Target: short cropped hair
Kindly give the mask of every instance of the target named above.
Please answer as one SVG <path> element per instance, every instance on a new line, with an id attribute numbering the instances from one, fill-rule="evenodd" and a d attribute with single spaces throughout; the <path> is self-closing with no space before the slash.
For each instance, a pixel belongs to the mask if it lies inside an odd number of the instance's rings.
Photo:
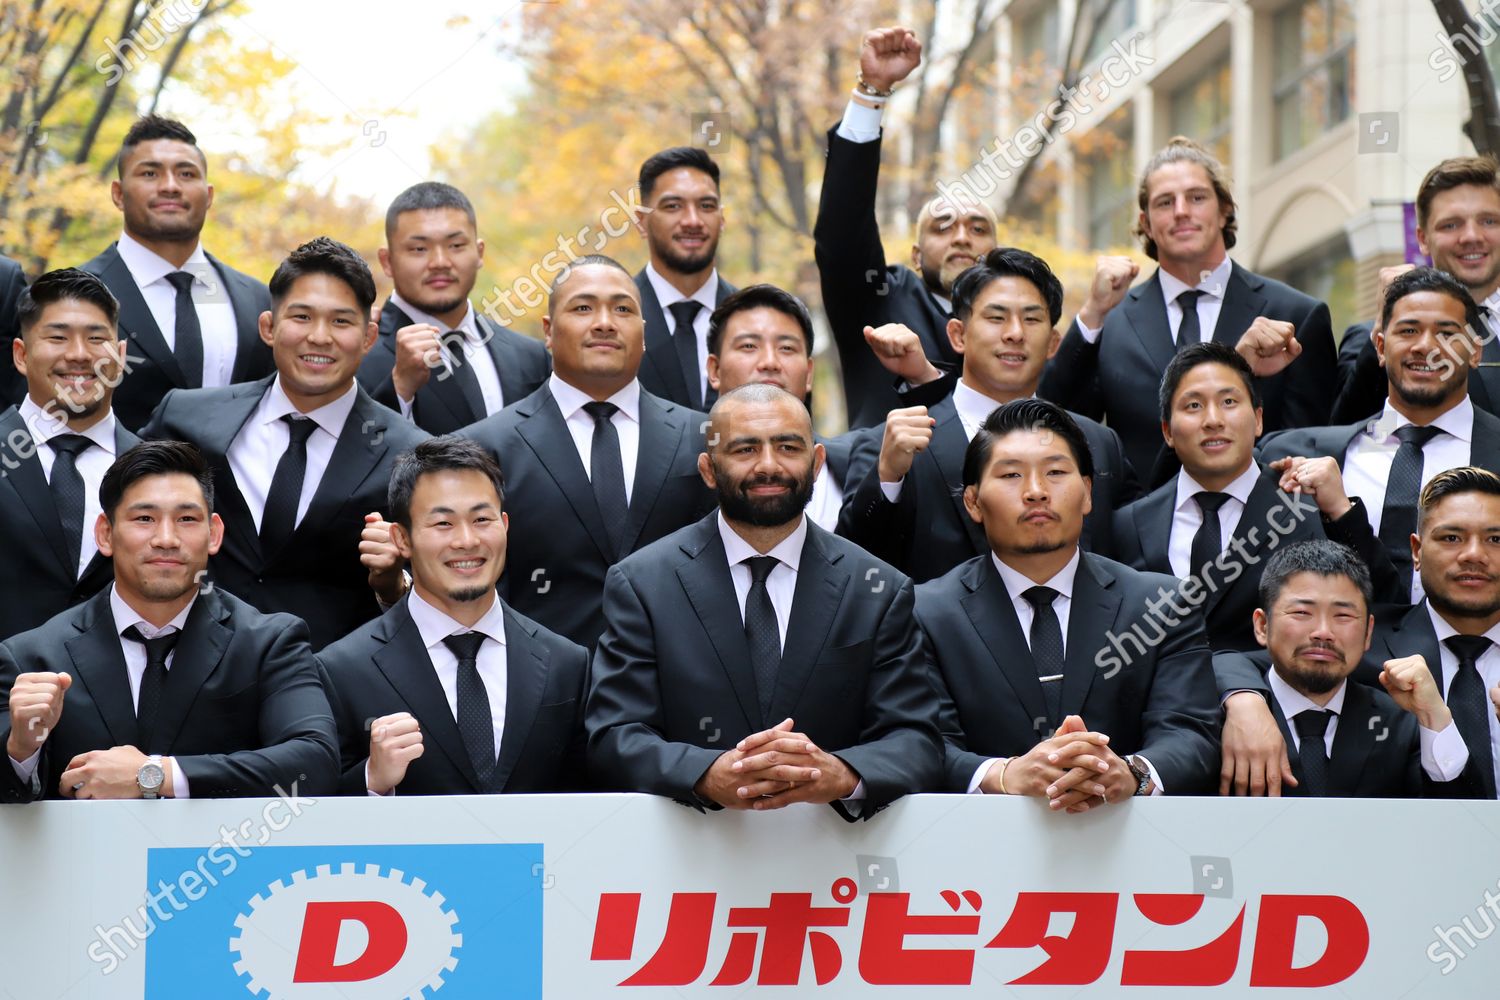
<path id="1" fill-rule="evenodd" d="M 1395 303 L 1410 295 L 1428 291 L 1438 292 L 1455 299 L 1464 306 L 1466 321 L 1470 329 L 1477 332 L 1486 329 L 1481 320 L 1477 305 L 1466 287 L 1446 272 L 1433 267 L 1421 266 L 1405 272 L 1392 281 L 1387 288 L 1381 312 L 1381 330 L 1389 329 Z"/>
<path id="2" fill-rule="evenodd" d="M 417 482 L 422 475 L 446 471 L 476 471 L 485 475 L 494 487 L 502 511 L 504 502 L 504 483 L 502 470 L 495 457 L 475 441 L 455 435 L 446 435 L 421 441 L 413 448 L 398 455 L 393 466 L 388 488 L 388 504 L 395 522 L 410 532 L 411 528 L 410 504 Z"/>
<path id="3" fill-rule="evenodd" d="M 399 216 L 407 212 L 452 209 L 462 211 L 471 225 L 477 228 L 477 217 L 470 199 L 457 188 L 442 182 L 421 182 L 402 191 L 392 202 L 388 208 L 385 219 L 386 238 L 389 242 L 396 230 Z"/>
<path id="4" fill-rule="evenodd" d="M 1282 548 L 1271 556 L 1264 569 L 1259 586 L 1260 608 L 1268 613 L 1279 598 L 1289 579 L 1298 573 L 1311 573 L 1323 577 L 1342 577 L 1352 582 L 1360 593 L 1367 612 L 1373 599 L 1373 589 L 1369 569 L 1357 553 L 1346 545 L 1324 539 L 1317 539 L 1294 543 Z"/>
<path id="5" fill-rule="evenodd" d="M 802 331 L 807 353 L 811 357 L 814 347 L 814 333 L 812 321 L 806 306 L 794 295 L 776 286 L 762 283 L 741 288 L 724 299 L 714 310 L 710 316 L 707 342 L 708 354 L 717 355 L 721 349 L 724 330 L 729 319 L 736 314 L 758 308 L 767 308 L 780 312 L 796 321 Z"/>
<path id="6" fill-rule="evenodd" d="M 1439 502 L 1454 495 L 1477 493 L 1493 496 L 1500 496 L 1500 476 L 1486 469 L 1473 466 L 1465 466 L 1446 470 L 1434 475 L 1422 490 L 1418 501 L 1418 534 L 1421 534 L 1432 511 Z"/>
<path id="7" fill-rule="evenodd" d="M 1078 424 L 1067 411 L 1051 402 L 1036 398 L 1023 398 L 999 406 L 988 415 L 970 442 L 965 454 L 962 472 L 962 483 L 965 487 L 977 485 L 990 461 L 994 446 L 999 439 L 1015 432 L 1040 430 L 1054 433 L 1068 445 L 1081 476 L 1092 477 L 1094 472 L 1092 456 L 1086 438 Z"/>
<path id="8" fill-rule="evenodd" d="M 99 489 L 101 508 L 110 523 L 114 523 L 116 511 L 129 488 L 140 480 L 153 476 L 180 474 L 191 476 L 199 483 L 208 512 L 214 511 L 214 490 L 212 470 L 198 447 L 190 443 L 164 440 L 140 442 L 117 458 L 105 473 Z"/>
<path id="9" fill-rule="evenodd" d="M 658 178 L 663 174 L 674 169 L 689 168 L 699 171 L 709 176 L 717 189 L 720 183 L 720 167 L 703 148 L 688 146 L 670 147 L 657 153 L 643 162 L 639 170 L 638 181 L 639 196 L 642 202 L 649 201 Z"/>
<path id="10" fill-rule="evenodd" d="M 1176 353 L 1166 367 L 1159 388 L 1159 406 L 1162 422 L 1169 422 L 1176 393 L 1187 374 L 1201 365 L 1220 364 L 1232 369 L 1240 378 L 1244 385 L 1253 407 L 1260 408 L 1262 403 L 1253 372 L 1248 363 L 1238 352 L 1228 345 L 1212 341 L 1208 341 L 1190 345 Z"/>
<path id="11" fill-rule="evenodd" d="M 206 168 L 206 158 L 199 147 L 194 133 L 179 121 L 155 114 L 148 114 L 137 119 L 128 130 L 123 140 L 117 159 L 117 170 L 119 177 L 123 178 L 126 155 L 137 146 L 145 142 L 160 140 L 169 140 L 181 142 L 193 147 Z"/>
<path id="12" fill-rule="evenodd" d="M 1044 259 L 1027 251 L 1012 247 L 996 247 L 988 252 L 975 264 L 963 271 L 954 282 L 951 298 L 954 316 L 965 323 L 970 318 L 976 299 L 991 282 L 1006 277 L 1017 277 L 1027 280 L 1037 289 L 1047 307 L 1051 324 L 1055 327 L 1061 318 L 1063 305 L 1063 285 Z"/>
<path id="13" fill-rule="evenodd" d="M 318 237 L 297 247 L 276 269 L 269 283 L 273 312 L 277 311 L 296 280 L 311 274 L 324 274 L 343 282 L 353 292 L 361 310 L 361 315 L 367 318 L 376 297 L 376 288 L 371 270 L 362 257 L 350 247 L 329 237 Z"/>
<path id="14" fill-rule="evenodd" d="M 35 326 L 46 306 L 65 300 L 84 302 L 98 307 L 107 317 L 112 328 L 118 323 L 118 302 L 100 278 L 86 271 L 69 267 L 46 272 L 20 294 L 17 304 L 17 321 L 23 336 Z"/>

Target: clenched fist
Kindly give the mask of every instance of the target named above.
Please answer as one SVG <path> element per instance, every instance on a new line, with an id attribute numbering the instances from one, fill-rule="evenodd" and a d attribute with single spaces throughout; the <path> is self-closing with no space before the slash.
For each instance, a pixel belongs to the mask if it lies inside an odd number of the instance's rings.
<path id="1" fill-rule="evenodd" d="M 9 697 L 10 732 L 7 742 L 7 751 L 12 759 L 18 762 L 26 761 L 41 747 L 56 725 L 62 711 L 65 694 L 73 681 L 68 673 L 37 672 L 20 674 L 12 686 Z"/>

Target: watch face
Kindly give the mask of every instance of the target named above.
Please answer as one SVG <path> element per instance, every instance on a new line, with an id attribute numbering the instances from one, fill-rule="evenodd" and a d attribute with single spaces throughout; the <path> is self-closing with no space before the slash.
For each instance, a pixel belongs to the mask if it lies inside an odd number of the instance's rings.
<path id="1" fill-rule="evenodd" d="M 138 783 L 142 789 L 149 790 L 160 788 L 164 780 L 164 769 L 158 764 L 149 762 L 142 765 L 138 773 Z"/>

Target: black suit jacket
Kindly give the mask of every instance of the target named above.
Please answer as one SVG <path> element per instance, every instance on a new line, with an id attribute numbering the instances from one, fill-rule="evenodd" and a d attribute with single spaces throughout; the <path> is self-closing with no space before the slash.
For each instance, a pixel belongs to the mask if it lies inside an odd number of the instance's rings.
<path id="1" fill-rule="evenodd" d="M 14 340 L 20 337 L 20 332 L 17 312 L 20 294 L 28 286 L 19 263 L 0 254 L 0 345 L 9 350 Z M 19 405 L 28 390 L 25 375 L 16 370 L 9 357 L 0 358 L 0 406 Z"/>
<path id="2" fill-rule="evenodd" d="M 313 796 L 333 793 L 337 775 L 337 735 L 302 621 L 286 615 L 264 615 L 224 592 L 208 591 L 197 596 L 173 655 L 151 745 L 142 751 L 176 758 L 193 798 L 272 796 L 278 786 Z M 35 629 L 0 643 L 0 739 L 9 737 L 8 695 L 19 673 L 65 670 L 74 678 L 56 727 L 44 745 L 37 773 L 39 793 L 21 783 L 10 766 L 0 766 L 0 801 L 15 802 L 59 798 L 58 781 L 74 756 L 90 750 L 138 744 L 135 710 L 108 589 Z"/>
<path id="3" fill-rule="evenodd" d="M 1147 604 L 1177 582 L 1171 577 L 1137 571 L 1107 559 L 1084 552 L 1075 579 L 1066 639 L 1060 713 L 1080 716 L 1089 729 L 1110 735 L 1112 748 L 1119 756 L 1140 753 L 1153 764 L 1167 794 L 1211 793 L 1219 775 L 1219 706 L 1201 614 L 1194 610 L 1173 624 L 1147 615 Z M 949 791 L 963 792 L 985 759 L 1021 755 L 1049 735 L 1045 701 L 1027 638 L 990 553 L 986 553 L 917 588 L 916 617 L 924 637 L 925 655 L 941 701 L 940 727 L 946 740 L 945 782 Z M 1111 642 L 1137 629 L 1157 642 L 1136 644 Z"/>
<path id="4" fill-rule="evenodd" d="M 189 441 L 202 449 L 214 472 L 217 510 L 226 524 L 221 551 L 209 560 L 212 581 L 265 612 L 288 612 L 306 618 L 316 651 L 380 614 L 378 604 L 368 584 L 368 571 L 360 562 L 358 548 L 366 513 L 376 510 L 389 517 L 388 484 L 395 458 L 429 435 L 375 402 L 361 388 L 305 516 L 280 552 L 262 553 L 257 527 L 227 459 L 231 444 L 273 383 L 274 375 L 254 382 L 216 388 L 169 391 L 142 432 L 145 438 Z"/>
<path id="5" fill-rule="evenodd" d="M 693 408 L 693 403 L 667 322 L 666 315 L 644 268 L 634 277 L 641 298 L 644 323 L 644 353 L 638 375 L 642 387 L 651 394 L 684 407 Z M 716 305 L 738 289 L 719 276 L 715 295 Z M 703 408 L 707 409 L 717 399 L 717 393 L 710 387 Z"/>
<path id="6" fill-rule="evenodd" d="M 899 405 L 892 377 L 873 354 L 863 336 L 863 327 L 899 322 L 917 333 L 928 359 L 957 364 L 960 358 L 947 338 L 946 325 L 951 314 L 933 295 L 920 275 L 905 265 L 887 263 L 875 211 L 882 141 L 854 143 L 838 135 L 836 127 L 828 132 L 828 151 L 814 235 L 823 301 L 839 355 L 850 427 L 879 425 L 889 410 Z"/>
<path id="7" fill-rule="evenodd" d="M 318 659 L 338 727 L 342 769 L 341 794 L 366 795 L 365 769 L 370 747 L 370 720 L 403 711 L 415 716 L 423 732 L 424 754 L 410 763 L 397 795 L 475 794 L 482 793 L 455 719 L 408 606 L 406 597 L 387 613 L 318 653 Z M 585 761 L 582 716 L 588 676 L 588 651 L 552 633 L 505 607 L 506 714 L 495 779 L 505 793 L 555 792 L 584 787 Z"/>
<path id="8" fill-rule="evenodd" d="M 1038 395 L 1108 424 L 1121 436 L 1128 459 L 1143 476 L 1150 472 L 1164 448 L 1157 395 L 1162 376 L 1175 351 L 1158 272 L 1128 292 L 1124 300 L 1105 319 L 1100 336 L 1092 346 L 1086 342 L 1075 320 L 1043 375 Z M 1337 377 L 1335 351 L 1327 305 L 1290 287 L 1233 264 L 1212 340 L 1233 347 L 1258 316 L 1292 323 L 1304 351 L 1289 367 L 1272 377 L 1258 380 L 1266 431 L 1326 423 Z"/>
<path id="9" fill-rule="evenodd" d="M 485 344 L 499 377 L 503 400 L 508 405 L 529 395 L 545 382 L 551 370 L 550 356 L 541 342 L 498 325 L 476 311 L 475 318 L 480 330 L 488 338 Z M 452 433 L 488 415 L 466 398 L 457 380 L 451 377 L 441 377 L 445 371 L 439 367 L 417 393 L 412 405 L 412 418 L 418 427 L 434 436 Z M 374 399 L 398 413 L 400 408 L 392 377 L 396 354 L 396 332 L 415 321 L 389 299 L 381 311 L 378 339 L 361 364 L 358 379 Z"/>
<path id="10" fill-rule="evenodd" d="M 112 562 L 96 553 L 80 578 L 75 560 L 64 553 L 66 543 L 53 496 L 35 448 L 30 446 L 23 452 L 10 448 L 15 468 L 7 468 L 0 478 L 0 505 L 9 515 L 0 520 L 0 550 L 6 553 L 7 570 L 0 578 L 0 640 L 42 625 L 52 617 L 94 595 L 113 580 Z M 0 414 L 0 442 L 32 440 L 26 423 L 16 406 Z M 138 437 L 116 422 L 115 440 L 117 456 L 139 442 Z M 93 524 L 84 524 L 84 531 L 92 535 Z"/>
<path id="11" fill-rule="evenodd" d="M 839 533 L 910 575 L 917 584 L 934 579 L 976 555 L 991 551 L 982 528 L 970 518 L 963 505 L 962 466 L 968 442 L 951 396 L 929 408 L 935 422 L 930 446 L 916 455 L 896 503 L 889 502 L 879 485 L 878 456 L 884 430 L 876 429 L 860 442 L 855 463 L 863 476 L 848 493 L 840 518 Z M 1085 519 L 1082 543 L 1087 550 L 1107 554 L 1113 550 L 1111 511 L 1139 497 L 1139 487 L 1114 431 L 1077 414 L 1073 415 L 1087 438 L 1095 469 L 1092 485 L 1092 511 Z"/>
<path id="12" fill-rule="evenodd" d="M 712 514 L 622 561 L 610 571 L 605 588 L 606 629 L 596 652 L 586 718 L 592 771 L 608 787 L 666 795 L 702 808 L 692 789 L 713 762 L 741 739 L 788 717 L 823 749 L 836 754 L 861 776 L 867 793 L 861 815 L 866 818 L 902 794 L 936 789 L 941 758 L 932 689 L 922 672 L 909 580 L 852 544 L 809 523 L 769 719 L 762 716 L 742 619 L 716 517 Z"/>
<path id="13" fill-rule="evenodd" d="M 115 244 L 111 244 L 105 251 L 79 267 L 100 277 L 119 302 L 119 336 L 127 341 L 127 374 L 113 394 L 112 404 L 118 419 L 133 431 L 141 430 L 167 391 L 191 387 Z M 232 379 L 234 383 L 252 381 L 275 372 L 271 349 L 259 338 L 259 315 L 271 308 L 267 285 L 222 263 L 211 255 L 206 255 L 220 276 L 236 317 L 238 341 Z"/>
<path id="14" fill-rule="evenodd" d="M 1339 394 L 1328 422 L 1334 424 L 1361 421 L 1381 411 L 1388 394 L 1388 379 L 1374 348 L 1372 336 L 1373 323 L 1367 322 L 1350 326 L 1339 346 Z M 1491 414 L 1500 415 L 1500 337 L 1492 337 L 1483 344 L 1481 360 L 1485 367 L 1472 368 L 1469 377 L 1469 393 L 1475 406 Z"/>
<path id="15" fill-rule="evenodd" d="M 1407 604 L 1409 596 L 1371 529 L 1362 503 L 1355 499 L 1353 508 L 1336 522 L 1325 522 L 1312 500 L 1290 496 L 1278 489 L 1279 474 L 1263 468 L 1228 545 L 1241 538 L 1238 548 L 1227 549 L 1221 567 L 1208 573 L 1214 588 L 1203 595 L 1202 604 L 1209 644 L 1216 651 L 1225 649 L 1254 650 L 1261 648 L 1254 635 L 1252 613 L 1260 604 L 1258 590 L 1266 562 L 1277 549 L 1296 542 L 1327 538 L 1351 546 L 1370 566 L 1376 585 L 1376 603 Z M 1139 570 L 1174 575 L 1168 555 L 1178 481 L 1174 479 L 1116 513 L 1113 532 L 1118 560 Z"/>
<path id="16" fill-rule="evenodd" d="M 545 384 L 532 395 L 462 432 L 495 454 L 505 475 L 505 506 L 510 515 L 505 573 L 500 580 L 501 592 L 511 607 L 563 636 L 592 650 L 603 630 L 602 597 L 606 572 L 612 563 L 607 534 L 588 475 L 549 387 Z M 701 517 L 717 503 L 697 472 L 697 456 L 703 451 L 706 416 L 642 391 L 640 397 L 640 441 L 623 550 L 631 552 Z"/>

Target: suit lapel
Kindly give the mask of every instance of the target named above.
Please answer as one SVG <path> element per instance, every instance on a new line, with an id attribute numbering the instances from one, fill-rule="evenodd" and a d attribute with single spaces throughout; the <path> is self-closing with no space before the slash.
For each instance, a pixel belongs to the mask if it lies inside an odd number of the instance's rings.
<path id="1" fill-rule="evenodd" d="M 742 620 L 722 541 L 718 536 L 717 515 L 710 515 L 694 525 L 690 537 L 681 544 L 682 550 L 693 558 L 677 568 L 676 574 L 729 679 L 745 718 L 751 729 L 763 729 L 767 723 L 761 716 L 755 679 Z"/>
<path id="2" fill-rule="evenodd" d="M 1399 621 L 1386 640 L 1387 650 L 1385 659 L 1421 654 L 1439 690 L 1446 700 L 1447 692 L 1444 684 L 1439 643 L 1429 615 L 1427 602 L 1423 600 L 1408 611 Z"/>
<path id="3" fill-rule="evenodd" d="M 404 599 L 382 619 L 385 644 L 373 656 L 374 663 L 396 691 L 410 712 L 419 720 L 426 740 L 430 740 L 464 776 L 476 793 L 481 792 L 472 763 L 463 744 L 452 709 L 438 679 L 417 627 L 410 614 L 408 603 Z M 506 736 L 508 742 L 510 714 L 508 706 Z"/>
<path id="4" fill-rule="evenodd" d="M 635 277 L 642 303 L 643 317 L 645 322 L 643 368 L 649 368 L 654 375 L 656 383 L 665 387 L 661 395 L 675 399 L 690 399 L 685 379 L 672 342 L 672 335 L 668 330 L 663 309 L 646 272 L 643 268 Z"/>
<path id="5" fill-rule="evenodd" d="M 63 642 L 72 662 L 74 678 L 86 688 L 109 733 L 114 745 L 136 745 L 138 741 L 137 721 L 124 657 L 109 604 L 111 590 L 107 588 L 89 601 L 74 624 L 79 633 Z"/>
<path id="6" fill-rule="evenodd" d="M 1298 783 L 1298 786 L 1281 785 L 1281 794 L 1285 797 L 1305 797 L 1305 777 L 1301 764 L 1300 755 L 1295 746 L 1289 724 L 1279 703 L 1274 695 L 1268 695 L 1266 699 L 1282 737 L 1292 772 Z"/>
<path id="7" fill-rule="evenodd" d="M 517 425 L 517 432 L 533 451 L 540 465 L 552 478 L 565 497 L 589 536 L 607 562 L 613 562 L 612 554 L 605 549 L 608 537 L 588 476 L 559 408 L 550 391 L 544 387 L 520 404 L 523 418 Z M 638 471 L 645 449 L 644 433 L 638 458 Z"/>
<path id="8" fill-rule="evenodd" d="M 268 376 L 257 381 L 236 386 L 230 400 L 205 422 L 201 429 L 201 447 L 216 469 L 216 507 L 225 523 L 226 534 L 235 536 L 241 549 L 248 553 L 254 553 L 257 565 L 262 561 L 259 537 L 247 503 L 239 489 L 228 460 L 228 451 L 234 439 L 253 414 L 262 397 L 272 383 L 274 376 Z"/>
<path id="9" fill-rule="evenodd" d="M 111 259 L 102 276 L 119 301 L 118 327 L 121 334 L 156 363 L 175 385 L 184 387 L 188 384 L 176 359 L 137 285 L 134 277 L 118 252 L 118 245 L 114 244 L 109 251 Z"/>
<path id="10" fill-rule="evenodd" d="M 312 497 L 307 511 L 288 542 L 287 550 L 295 552 L 300 537 L 305 539 L 321 532 L 371 474 L 388 450 L 384 432 L 389 420 L 396 419 L 392 412 L 372 402 L 361 388 L 356 388 L 356 399 L 341 431 L 327 467 Z"/>
<path id="11" fill-rule="evenodd" d="M 1339 718 L 1333 741 L 1333 749 L 1330 761 L 1327 794 L 1351 797 L 1357 792 L 1362 772 L 1370 763 L 1376 740 L 1385 738 L 1389 733 L 1391 720 L 1381 720 L 1373 714 L 1371 701 L 1358 683 L 1346 680 L 1344 709 Z"/>
<path id="12" fill-rule="evenodd" d="M 1095 657 L 1099 651 L 1099 637 L 1108 634 L 1117 619 L 1122 599 L 1112 588 L 1113 580 L 1091 555 L 1084 552 L 1081 556 L 1074 583 L 1068 627 L 1060 707 L 1062 715 L 1080 715 L 1094 678 L 1100 670 Z"/>
<path id="13" fill-rule="evenodd" d="M 173 652 L 172 661 L 162 693 L 151 749 L 141 748 L 144 752 L 169 753 L 204 682 L 217 668 L 234 634 L 232 627 L 228 625 L 229 611 L 211 590 L 198 596 L 183 628 L 184 633 Z"/>
<path id="14" fill-rule="evenodd" d="M 1277 485 L 1279 479 L 1275 473 L 1265 473 L 1257 478 L 1232 534 L 1226 541 L 1226 548 L 1233 545 L 1235 539 L 1240 539 L 1241 548 L 1237 550 L 1257 555 L 1263 551 L 1268 539 L 1267 533 L 1255 526 L 1265 526 L 1270 509 L 1279 502 L 1277 498 L 1280 491 Z M 1250 585 L 1253 580 L 1258 587 L 1258 574 L 1241 573 L 1229 586 L 1214 587 L 1206 596 L 1203 609 L 1205 616 L 1224 599 L 1225 594 L 1238 585 Z M 1252 561 L 1248 556 L 1245 560 L 1253 565 L 1258 559 Z"/>
<path id="15" fill-rule="evenodd" d="M 16 460 L 14 468 L 7 469 L 3 480 L 10 484 L 51 548 L 59 566 L 66 568 L 66 576 L 71 580 L 77 569 L 76 563 L 71 565 L 57 507 L 43 471 L 41 461 L 34 448 L 31 453 Z M 0 415 L 0 441 L 22 440 L 18 435 L 24 434 L 30 442 L 30 432 L 18 409 L 13 408 Z M 92 530 L 86 524 L 85 530 Z"/>
<path id="16" fill-rule="evenodd" d="M 681 410 L 666 406 L 643 390 L 639 398 L 639 442 L 634 479 L 626 524 L 622 542 L 622 554 L 633 550 L 671 469 L 672 462 L 686 429 Z"/>
<path id="17" fill-rule="evenodd" d="M 535 720 L 545 690 L 548 668 L 548 654 L 510 608 L 505 607 L 506 680 L 507 694 L 502 737 L 494 778 L 494 787 L 503 789 L 520 757 Z"/>
<path id="18" fill-rule="evenodd" d="M 235 318 L 237 335 L 236 370 L 240 369 L 262 343 L 259 332 L 259 319 L 260 313 L 247 290 L 242 287 L 239 276 L 231 273 L 229 269 L 214 257 L 205 252 L 205 256 L 214 268 L 231 304 Z"/>
<path id="19" fill-rule="evenodd" d="M 1175 344 L 1173 340 L 1164 302 L 1159 270 L 1151 278 L 1140 286 L 1128 292 L 1124 308 L 1124 315 L 1134 331 L 1137 342 L 1141 344 L 1151 359 L 1153 371 L 1163 371 L 1175 353 Z"/>
<path id="20" fill-rule="evenodd" d="M 1487 469 L 1500 469 L 1500 418 L 1476 407 L 1474 414 L 1474 424 L 1471 436 L 1471 464 Z"/>
<path id="21" fill-rule="evenodd" d="M 515 346 L 505 335 L 506 329 L 476 311 L 475 320 L 495 368 L 500 384 L 503 403 L 507 405 L 527 396 L 527 388 L 519 380 L 520 364 Z M 474 416 L 470 422 L 482 419 L 488 414 L 481 413 Z"/>
<path id="22" fill-rule="evenodd" d="M 802 551 L 782 659 L 771 704 L 771 718 L 765 720 L 768 725 L 795 715 L 796 707 L 818 657 L 823 650 L 849 580 L 849 574 L 837 566 L 843 554 L 830 555 L 825 547 L 821 529 L 808 520 L 808 533 Z"/>
<path id="23" fill-rule="evenodd" d="M 1141 501 L 1135 512 L 1138 541 L 1144 560 L 1144 570 L 1175 575 L 1169 556 L 1171 532 L 1175 516 L 1177 479 L 1174 477 Z"/>
<path id="24" fill-rule="evenodd" d="M 1265 312 L 1266 300 L 1258 289 L 1260 282 L 1257 277 L 1254 288 L 1243 269 L 1231 262 L 1231 270 L 1215 329 L 1212 337 L 1213 341 L 1233 347 L 1254 321 Z"/>
<path id="25" fill-rule="evenodd" d="M 950 396 L 931 409 L 937 420 L 928 450 L 937 477 L 971 545 L 973 555 L 988 553 L 990 549 L 981 527 L 969 515 L 964 505 L 961 482 L 948 478 L 946 471 L 961 472 L 968 443 L 962 424 Z"/>
<path id="26" fill-rule="evenodd" d="M 1009 595 L 990 557 L 975 561 L 965 573 L 963 582 L 970 592 L 960 599 L 967 616 L 998 671 L 1012 689 L 1029 719 L 1045 721 L 1048 716 L 1039 678 L 1029 650 L 1028 640 L 1021 627 Z M 1038 729 L 1037 737 L 1051 735 Z"/>

